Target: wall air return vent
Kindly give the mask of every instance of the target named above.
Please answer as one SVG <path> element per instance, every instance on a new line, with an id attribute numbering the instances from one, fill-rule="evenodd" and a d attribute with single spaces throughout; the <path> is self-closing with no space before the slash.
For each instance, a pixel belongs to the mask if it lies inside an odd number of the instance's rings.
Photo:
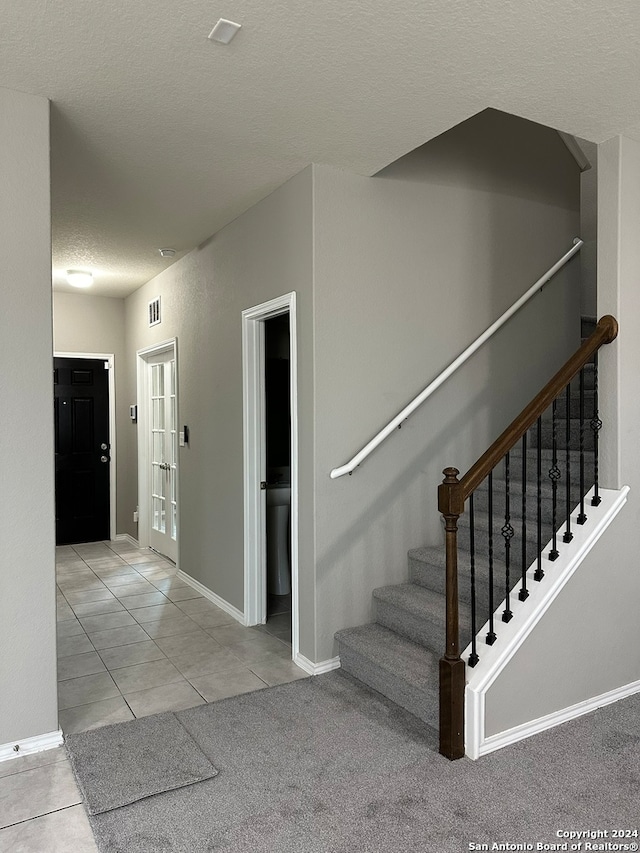
<path id="1" fill-rule="evenodd" d="M 148 324 L 150 327 L 161 323 L 161 299 L 159 295 L 148 303 Z"/>

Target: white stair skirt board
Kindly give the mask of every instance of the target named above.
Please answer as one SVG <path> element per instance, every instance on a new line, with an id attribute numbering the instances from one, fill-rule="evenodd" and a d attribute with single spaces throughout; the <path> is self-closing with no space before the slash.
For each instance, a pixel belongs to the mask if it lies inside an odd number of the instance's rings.
<path id="1" fill-rule="evenodd" d="M 138 548 L 139 544 L 138 540 L 134 538 L 128 533 L 118 534 L 114 537 L 113 537 L 111 541 L 126 541 L 133 545 L 134 547 Z"/>
<path id="2" fill-rule="evenodd" d="M 299 652 L 293 658 L 294 663 L 310 675 L 319 675 L 340 668 L 340 656 L 317 663 L 311 661 Z"/>
<path id="3" fill-rule="evenodd" d="M 247 625 L 244 614 L 228 602 L 210 590 L 204 585 L 181 570 L 178 570 L 176 577 L 190 586 L 210 601 L 230 615 L 245 627 Z"/>
<path id="4" fill-rule="evenodd" d="M 468 757 L 474 759 L 561 723 L 622 697 L 606 698 L 609 694 L 582 702 L 544 717 L 491 736 L 485 737 L 485 702 L 486 692 L 531 632 L 597 541 L 625 504 L 629 490 L 627 485 L 618 490 L 600 489 L 601 503 L 597 509 L 597 521 L 583 525 L 577 525 L 578 506 L 571 515 L 573 538 L 570 548 L 564 549 L 557 560 L 553 562 L 553 571 L 546 572 L 543 583 L 535 583 L 533 576 L 537 566 L 537 559 L 526 574 L 529 596 L 523 603 L 514 595 L 511 599 L 511 608 L 514 618 L 508 623 L 501 623 L 499 641 L 493 646 L 483 646 L 480 660 L 474 668 L 467 667 L 467 683 L 465 693 L 465 750 Z M 470 644 L 461 656 L 466 661 L 471 651 Z M 594 489 L 585 496 L 585 504 L 590 503 Z M 505 607 L 504 600 L 494 613 L 499 614 Z M 477 635 L 488 632 L 488 621 Z M 542 565 L 549 562 L 545 553 Z M 551 543 L 547 543 L 545 552 L 549 550 Z"/>
<path id="5" fill-rule="evenodd" d="M 58 730 L 52 732 L 0 745 L 0 762 L 2 762 L 16 758 L 61 746 L 64 742 L 62 730 Z"/>

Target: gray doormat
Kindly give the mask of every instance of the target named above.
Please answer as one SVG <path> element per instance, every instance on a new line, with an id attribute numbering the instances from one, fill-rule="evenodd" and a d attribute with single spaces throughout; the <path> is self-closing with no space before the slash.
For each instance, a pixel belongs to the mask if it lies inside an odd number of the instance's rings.
<path id="1" fill-rule="evenodd" d="M 66 745 L 77 780 L 83 794 L 88 812 L 92 815 L 98 815 L 131 804 L 159 793 L 184 787 L 216 776 L 218 772 L 172 712 L 168 712 L 124 723 L 117 724 L 67 736 Z"/>
<path id="2" fill-rule="evenodd" d="M 556 831 L 563 828 L 637 826 L 640 755 L 640 694 L 475 761 L 450 762 L 438 755 L 436 734 L 413 716 L 338 671 L 177 712 L 177 717 L 220 771 L 218 778 L 163 794 L 90 818 L 100 853 L 379 853 L 463 853 L 474 842 L 484 842 L 557 843 Z"/>

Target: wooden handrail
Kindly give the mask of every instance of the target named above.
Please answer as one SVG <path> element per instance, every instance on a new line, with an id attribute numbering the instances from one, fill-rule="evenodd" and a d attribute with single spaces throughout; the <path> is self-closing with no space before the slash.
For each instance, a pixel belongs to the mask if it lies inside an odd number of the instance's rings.
<path id="1" fill-rule="evenodd" d="M 530 428 L 602 345 L 610 343 L 615 339 L 618 333 L 618 323 L 612 315 L 605 315 L 599 321 L 594 331 L 564 365 L 477 461 L 460 480 L 461 498 L 464 502 L 483 481 L 505 455 Z"/>

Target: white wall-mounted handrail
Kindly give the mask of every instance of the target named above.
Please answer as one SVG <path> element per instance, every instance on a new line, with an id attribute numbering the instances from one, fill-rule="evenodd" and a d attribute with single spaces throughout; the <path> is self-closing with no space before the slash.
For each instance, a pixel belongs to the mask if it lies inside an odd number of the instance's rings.
<path id="1" fill-rule="evenodd" d="M 330 475 L 333 480 L 354 471 L 385 439 L 425 401 L 503 325 L 551 279 L 582 247 L 583 241 L 579 238 L 575 238 L 574 245 L 507 310 L 468 347 L 434 380 L 360 450 L 349 462 L 332 470 Z"/>

